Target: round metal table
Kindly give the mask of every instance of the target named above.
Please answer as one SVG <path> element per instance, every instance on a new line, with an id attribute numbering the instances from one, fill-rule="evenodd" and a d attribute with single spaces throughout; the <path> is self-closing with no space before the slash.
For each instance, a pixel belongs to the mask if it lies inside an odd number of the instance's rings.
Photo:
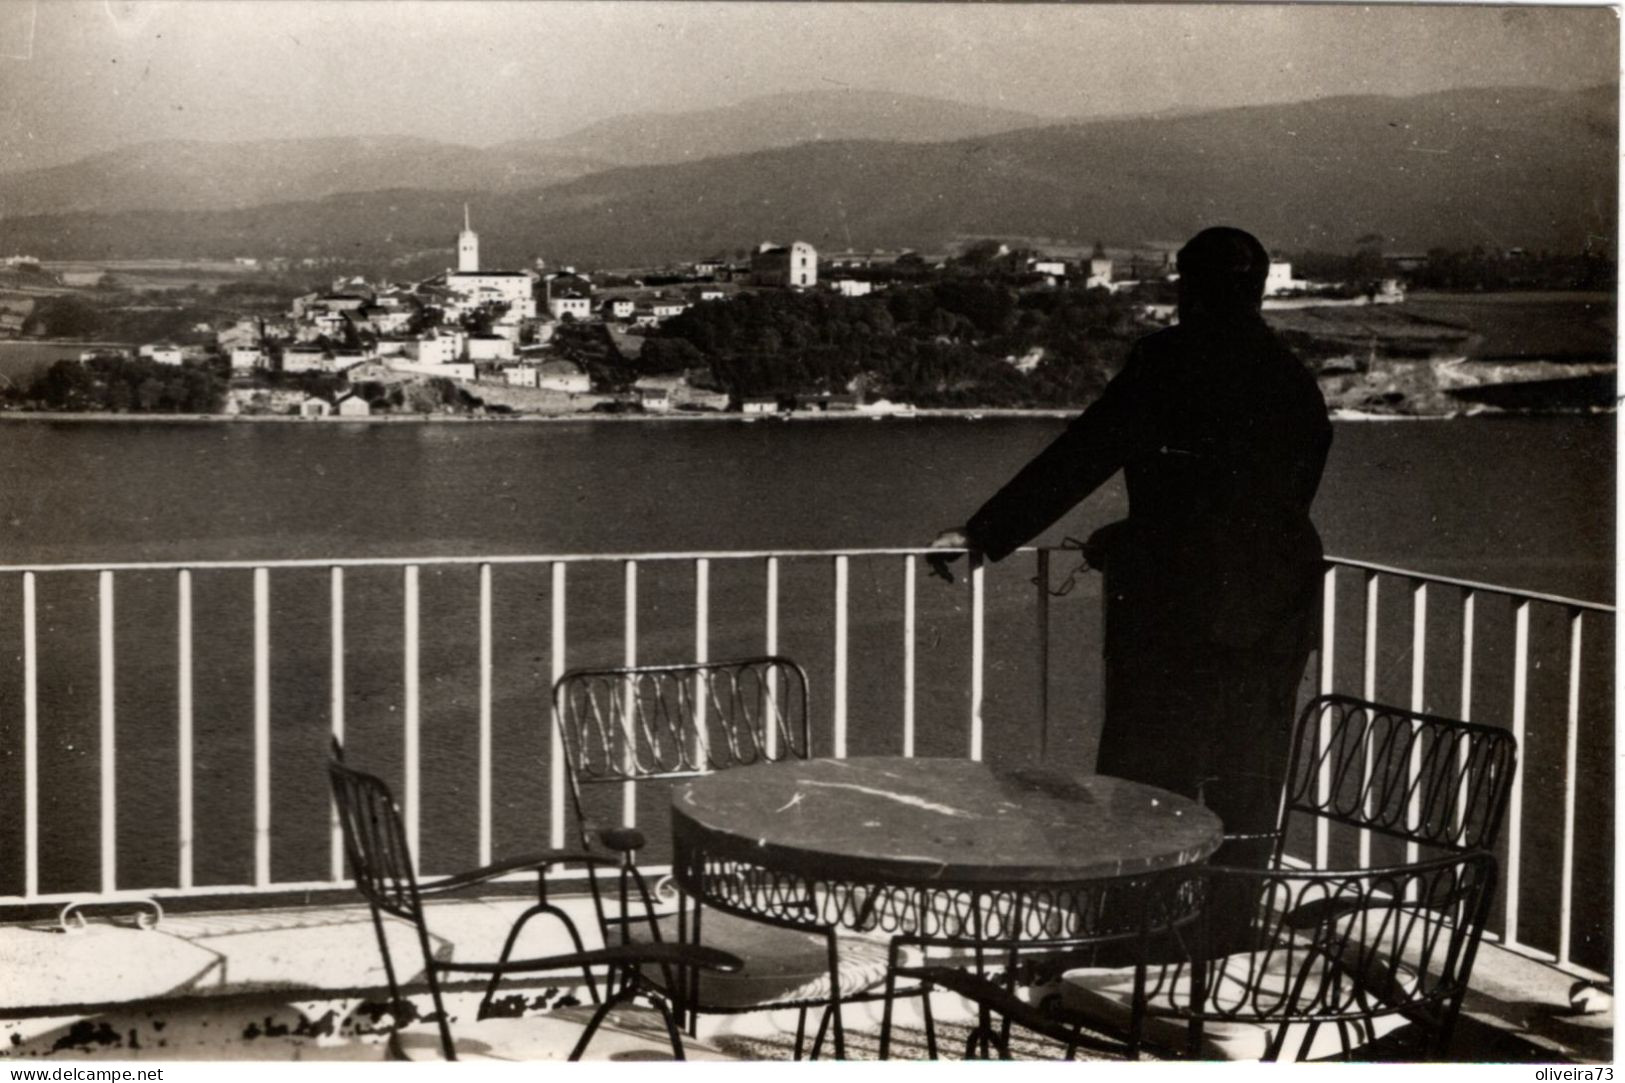
<path id="1" fill-rule="evenodd" d="M 1090 935 L 1099 931 L 1101 885 L 1201 861 L 1220 845 L 1222 825 L 1212 813 L 1186 798 L 1128 780 L 1026 767 L 1003 768 L 969 760 L 867 757 L 783 762 L 728 770 L 679 784 L 673 790 L 674 877 L 685 893 L 705 905 L 782 924 L 888 933 L 918 941 L 1015 943 Z"/>

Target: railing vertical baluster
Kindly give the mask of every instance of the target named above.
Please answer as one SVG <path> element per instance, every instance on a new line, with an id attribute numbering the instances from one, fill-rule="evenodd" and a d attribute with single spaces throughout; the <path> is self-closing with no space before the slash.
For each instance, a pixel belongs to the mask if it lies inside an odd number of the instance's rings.
<path id="1" fill-rule="evenodd" d="M 1323 573 L 1322 595 L 1322 624 L 1319 651 L 1319 692 L 1324 695 L 1335 692 L 1336 612 L 1337 567 L 1329 564 Z M 1330 756 L 1325 754 L 1331 740 L 1331 719 L 1329 711 L 1321 711 L 1319 718 L 1319 731 L 1317 737 L 1317 800 L 1319 807 L 1327 807 L 1331 798 L 1332 770 Z M 1329 865 L 1330 824 L 1327 818 L 1316 816 L 1315 868 L 1325 868 Z"/>
<path id="2" fill-rule="evenodd" d="M 848 616 L 849 558 L 842 555 L 834 558 L 835 593 L 834 662 L 834 685 L 832 706 L 833 754 L 836 758 L 844 758 L 847 753 L 847 695 L 848 673 Z"/>
<path id="3" fill-rule="evenodd" d="M 1583 614 L 1581 610 L 1570 609 L 1570 655 L 1565 754 L 1564 793 L 1564 815 L 1560 904 L 1560 925 L 1557 958 L 1558 966 L 1568 966 L 1571 961 L 1572 939 L 1572 916 L 1575 863 L 1574 842 L 1577 793 L 1577 761 L 1580 696 L 1580 661 L 1583 643 Z"/>
<path id="4" fill-rule="evenodd" d="M 1472 699 L 1476 605 L 1476 592 L 1467 588 L 1463 593 L 1463 606 L 1461 622 L 1461 634 L 1462 640 L 1459 718 L 1465 722 L 1472 719 Z M 1461 780 L 1457 796 L 1454 823 L 1456 831 L 1464 829 L 1466 812 L 1470 798 L 1471 781 L 1468 776 L 1469 760 L 1469 743 L 1464 741 L 1459 744 L 1457 760 Z"/>
<path id="5" fill-rule="evenodd" d="M 915 754 L 916 698 L 916 605 L 916 557 L 907 554 L 903 559 L 904 573 L 903 688 L 903 755 L 910 758 Z"/>
<path id="6" fill-rule="evenodd" d="M 970 559 L 971 619 L 971 686 L 969 756 L 973 761 L 981 761 L 983 754 L 983 713 L 985 649 L 985 567 L 979 554 L 973 554 Z"/>
<path id="7" fill-rule="evenodd" d="M 193 624 L 191 572 L 183 568 L 177 574 L 177 717 L 178 887 L 183 890 L 191 889 L 194 882 L 194 817 L 193 784 L 194 760 L 193 675 Z"/>
<path id="8" fill-rule="evenodd" d="M 1410 699 L 1410 709 L 1417 712 L 1425 712 L 1425 679 L 1428 590 L 1425 581 L 1413 581 L 1412 593 L 1413 609 L 1412 664 Z M 1423 752 L 1418 736 L 1420 732 L 1420 725 L 1413 722 L 1412 727 L 1409 769 L 1407 783 L 1411 795 L 1407 811 L 1407 822 L 1413 830 L 1419 826 L 1422 814 L 1419 784 L 1422 767 Z M 1420 847 L 1415 841 L 1406 843 L 1406 863 L 1414 863 L 1419 859 Z M 1413 881 L 1410 889 L 1416 889 Z"/>
<path id="9" fill-rule="evenodd" d="M 403 709 L 404 739 L 404 792 L 403 811 L 407 840 L 415 869 L 421 865 L 421 849 L 419 841 L 420 805 L 420 578 L 418 565 L 406 565 L 404 573 L 403 633 L 404 700 Z"/>
<path id="10" fill-rule="evenodd" d="M 635 768 L 637 736 L 636 727 L 635 679 L 628 677 L 623 700 L 623 732 L 626 743 L 623 750 L 623 764 L 629 780 L 622 786 L 622 821 L 624 826 L 630 827 L 636 824 L 635 785 L 630 779 Z M 636 560 L 627 560 L 624 565 L 624 665 L 629 668 L 637 666 L 637 610 L 638 566 Z"/>
<path id="11" fill-rule="evenodd" d="M 110 570 L 99 572 L 99 699 L 100 721 L 99 737 L 100 751 L 100 875 L 102 893 L 116 892 L 117 879 L 116 872 L 117 841 L 116 836 L 116 746 L 114 617 L 115 613 L 114 576 Z"/>
<path id="12" fill-rule="evenodd" d="M 263 887 L 271 882 L 270 773 L 270 634 L 269 568 L 256 567 L 253 575 L 254 617 L 254 801 L 255 885 Z"/>
<path id="13" fill-rule="evenodd" d="M 710 592 L 710 561 L 706 558 L 697 558 L 694 563 L 695 585 L 695 662 L 703 664 L 709 662 Z M 705 765 L 705 738 L 707 731 L 709 698 L 706 693 L 707 681 L 696 673 L 694 685 L 694 712 L 695 722 L 693 762 L 702 769 Z"/>
<path id="14" fill-rule="evenodd" d="M 1363 677 L 1362 688 L 1363 698 L 1369 701 L 1376 701 L 1376 681 L 1378 662 L 1379 579 L 1375 571 L 1366 574 L 1366 598 L 1365 605 Z M 1362 774 L 1362 792 L 1365 796 L 1366 812 L 1370 814 L 1373 745 L 1374 735 L 1368 731 Z M 1359 834 L 1359 861 L 1361 867 L 1371 867 L 1371 833 L 1363 828 Z"/>
<path id="15" fill-rule="evenodd" d="M 25 572 L 23 576 L 24 748 L 24 898 L 31 898 L 39 892 L 39 822 L 38 707 L 37 610 L 36 581 L 34 572 Z"/>
<path id="16" fill-rule="evenodd" d="M 765 564 L 764 652 L 771 657 L 778 654 L 779 594 L 779 557 L 767 557 Z M 767 729 L 766 753 L 769 760 L 777 759 L 778 751 L 778 730 L 776 726 Z M 768 707 L 770 717 L 777 717 L 777 686 L 770 681 L 768 689 Z"/>
<path id="17" fill-rule="evenodd" d="M 566 670 L 567 564 L 555 561 L 552 565 L 551 588 L 551 621 L 550 636 L 551 686 L 555 687 Z M 564 847 L 565 831 L 565 796 L 566 778 L 564 758 L 566 754 L 556 719 L 548 728 L 550 737 L 549 834 L 550 846 L 555 849 Z"/>
<path id="18" fill-rule="evenodd" d="M 334 566 L 329 574 L 330 614 L 329 618 L 330 636 L 330 731 L 332 739 L 342 745 L 345 739 L 345 584 L 343 567 Z M 337 883 L 345 879 L 343 837 L 336 802 L 330 801 L 329 847 L 330 851 L 330 878 Z"/>
<path id="19" fill-rule="evenodd" d="M 1050 554 L 1047 549 L 1039 549 L 1036 554 L 1036 574 L 1035 615 L 1037 626 L 1039 657 L 1039 748 L 1041 757 L 1047 757 L 1049 744 L 1049 700 L 1050 650 L 1049 609 Z"/>
<path id="20" fill-rule="evenodd" d="M 479 572 L 478 622 L 479 626 L 478 697 L 478 861 L 482 866 L 492 861 L 492 722 L 493 635 L 492 620 L 492 569 L 490 563 L 481 563 Z"/>
<path id="21" fill-rule="evenodd" d="M 1504 883 L 1506 896 L 1505 909 L 1504 940 L 1510 944 L 1518 944 L 1521 874 L 1523 788 L 1526 775 L 1526 726 L 1529 632 L 1529 601 L 1520 599 L 1515 608 L 1514 680 L 1512 713 L 1512 730 L 1519 756 L 1512 784 L 1508 811 L 1509 837 Z"/>

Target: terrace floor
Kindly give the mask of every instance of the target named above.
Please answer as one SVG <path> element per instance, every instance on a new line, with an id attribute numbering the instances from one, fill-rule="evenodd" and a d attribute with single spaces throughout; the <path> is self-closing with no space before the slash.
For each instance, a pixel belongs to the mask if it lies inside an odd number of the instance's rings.
<path id="1" fill-rule="evenodd" d="M 356 904 L 170 914 L 152 929 L 101 921 L 67 932 L 50 923 L 0 925 L 0 1058 L 106 1058 L 122 1060 L 376 1060 L 384 1058 L 386 1029 L 379 1017 L 384 979 L 367 910 Z M 1486 943 L 1480 950 L 1452 1059 L 1474 1062 L 1612 1062 L 1613 1008 L 1581 1015 L 1570 999 L 1576 980 L 1566 973 Z M 526 900 L 509 896 L 435 904 L 430 910 L 439 950 L 464 958 L 494 958 L 509 925 Z M 788 1059 L 797 1017 L 789 1011 L 703 1018 L 694 1058 Z M 571 992 L 553 981 L 523 989 L 509 1005 L 530 1015 L 478 1026 L 504 1028 L 503 1051 L 527 1060 L 563 1057 L 569 1048 L 542 1014 Z M 589 1048 L 589 1058 L 635 1057 L 629 1038 L 661 1031 L 644 1013 L 629 1013 Z M 847 1006 L 848 1056 L 873 1058 L 880 1011 L 878 1003 Z M 956 1057 L 969 1015 L 962 1004 L 940 992 L 933 1003 L 945 1056 Z M 915 1002 L 899 1001 L 894 1057 L 924 1057 Z M 401 1030 L 407 1051 L 434 1054 L 433 1026 L 419 1022 Z M 1369 1050 L 1376 1059 L 1409 1059 L 1402 1029 Z M 1061 1048 L 1036 1038 L 1014 1048 L 1017 1058 L 1047 1059 L 1059 1056 Z M 477 992 L 459 991 L 448 1009 L 454 1019 L 472 1019 Z M 402 962 L 416 958 L 409 927 L 401 925 L 389 933 Z M 587 896 L 562 900 L 584 931 L 594 928 Z M 516 1047 L 508 1040 L 517 1032 L 525 1041 Z"/>

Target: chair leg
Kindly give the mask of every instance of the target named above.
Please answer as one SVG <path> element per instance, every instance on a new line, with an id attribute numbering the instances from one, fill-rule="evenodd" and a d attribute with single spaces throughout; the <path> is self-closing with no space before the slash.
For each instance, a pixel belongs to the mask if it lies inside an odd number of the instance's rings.
<path id="1" fill-rule="evenodd" d="M 798 1011 L 796 1036 L 794 1050 L 794 1059 L 798 1061 L 802 1060 L 806 1028 L 807 1008 L 803 1005 Z"/>
<path id="2" fill-rule="evenodd" d="M 889 1048 L 896 983 L 896 968 L 898 960 L 897 945 L 894 941 L 889 948 L 884 991 L 882 1018 L 879 1041 L 878 1058 L 883 1061 L 889 1059 Z"/>
<path id="3" fill-rule="evenodd" d="M 931 1004 L 930 985 L 922 985 L 922 1013 L 926 1036 L 928 1059 L 934 1061 L 940 1058 L 934 1027 L 934 1020 Z"/>
<path id="4" fill-rule="evenodd" d="M 827 1011 L 833 1013 L 835 1054 L 837 1060 L 845 1060 L 844 1028 L 839 977 L 839 959 L 837 938 L 834 929 L 826 929 L 827 947 L 827 957 L 830 979 L 830 999 Z"/>
<path id="5" fill-rule="evenodd" d="M 657 996 L 649 996 L 650 1001 L 659 1012 L 666 1028 L 673 1049 L 674 1059 L 680 1061 L 686 1060 L 681 1034 L 676 1024 L 673 1014 L 668 1008 L 664 998 Z"/>

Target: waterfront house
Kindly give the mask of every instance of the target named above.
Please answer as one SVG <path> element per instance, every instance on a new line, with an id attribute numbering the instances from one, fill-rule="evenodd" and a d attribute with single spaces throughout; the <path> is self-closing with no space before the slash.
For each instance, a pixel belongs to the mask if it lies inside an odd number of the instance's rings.
<path id="1" fill-rule="evenodd" d="M 510 366 L 503 370 L 503 376 L 505 383 L 509 386 L 528 388 L 536 388 L 538 384 L 538 365 L 522 363 L 517 365 Z"/>
<path id="2" fill-rule="evenodd" d="M 742 399 L 740 405 L 741 412 L 748 415 L 759 415 L 776 414 L 779 410 L 779 403 L 777 397 L 765 396 L 750 396 Z"/>
<path id="3" fill-rule="evenodd" d="M 670 392 L 660 388 L 637 388 L 636 392 L 639 403 L 645 411 L 656 413 L 665 413 L 671 411 L 672 405 Z"/>
<path id="4" fill-rule="evenodd" d="M 324 398 L 312 395 L 305 398 L 299 405 L 299 416 L 303 418 L 323 418 L 329 416 L 332 412 L 332 404 Z"/>
<path id="5" fill-rule="evenodd" d="M 336 412 L 339 416 L 348 417 L 363 417 L 370 416 L 372 412 L 372 405 L 358 394 L 351 392 L 339 398 L 335 406 Z"/>

